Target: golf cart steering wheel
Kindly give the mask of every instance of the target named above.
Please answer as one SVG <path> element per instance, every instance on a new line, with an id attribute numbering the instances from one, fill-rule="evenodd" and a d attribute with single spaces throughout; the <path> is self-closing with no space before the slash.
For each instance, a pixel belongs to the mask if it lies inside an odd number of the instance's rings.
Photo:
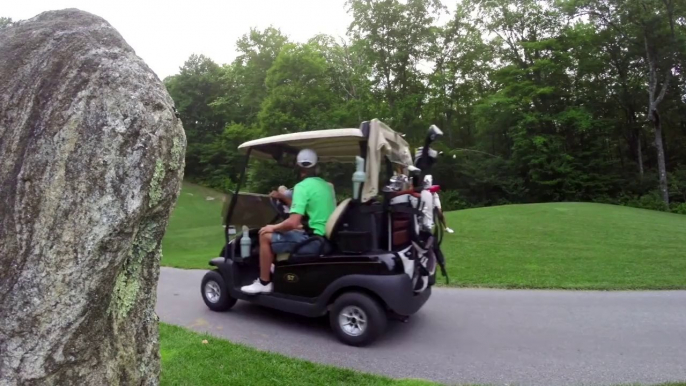
<path id="1" fill-rule="evenodd" d="M 280 200 L 276 198 L 272 197 L 270 197 L 269 201 L 273 208 L 277 213 L 278 217 L 285 220 L 289 217 L 289 213 L 286 210 L 286 205 Z"/>

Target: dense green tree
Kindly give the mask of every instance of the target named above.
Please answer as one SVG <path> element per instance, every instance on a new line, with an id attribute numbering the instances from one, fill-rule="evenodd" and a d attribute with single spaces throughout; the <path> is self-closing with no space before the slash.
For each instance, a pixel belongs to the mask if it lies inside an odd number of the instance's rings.
<path id="1" fill-rule="evenodd" d="M 670 89 L 670 85 L 683 50 L 683 42 L 678 33 L 676 24 L 680 15 L 683 19 L 684 5 L 673 0 L 583 0 L 576 3 L 580 10 L 589 15 L 600 28 L 611 29 L 625 40 L 625 47 L 640 56 L 635 60 L 640 60 L 645 76 L 648 105 L 645 113 L 648 120 L 653 123 L 654 140 L 658 163 L 659 188 L 665 204 L 669 204 L 669 198 L 663 129 L 660 105 Z M 636 51 L 636 47 L 643 48 Z"/>
<path id="2" fill-rule="evenodd" d="M 268 134 L 281 134 L 285 132 L 294 132 L 336 126 L 335 113 L 343 100 L 341 95 L 332 92 L 332 86 L 328 71 L 328 65 L 325 57 L 315 44 L 306 44 L 298 45 L 292 44 L 285 47 L 280 53 L 267 75 L 266 82 L 268 93 L 262 104 L 262 109 L 259 115 L 259 121 Z"/>
<path id="3" fill-rule="evenodd" d="M 433 172 L 450 207 L 548 201 L 599 201 L 665 209 L 671 200 L 673 211 L 686 211 L 686 139 L 686 3 L 673 0 L 461 0 L 450 10 L 436 0 L 347 0 L 346 8 L 352 20 L 346 39 L 317 34 L 307 42 L 291 43 L 277 28 L 253 29 L 237 41 L 237 60 L 221 67 L 204 57 L 194 56 L 166 83 L 189 132 L 188 176 L 224 190 L 235 184 L 241 163 L 236 148 L 239 142 L 265 135 L 337 127 L 357 127 L 361 121 L 378 117 L 406 135 L 411 144 L 418 147 L 429 124 L 437 124 L 447 135 L 436 146 L 445 153 Z M 262 192 L 293 181 L 294 174 L 258 162 L 251 168 L 249 188 Z M 349 169 L 329 165 L 321 170 L 341 192 L 349 186 Z"/>
<path id="4" fill-rule="evenodd" d="M 372 91 L 373 85 L 371 78 L 372 68 L 365 59 L 362 46 L 359 41 L 351 44 L 343 40 L 335 40 L 332 36 L 318 35 L 311 39 L 309 43 L 315 46 L 318 51 L 324 56 L 327 64 L 327 75 L 330 86 L 330 91 L 343 101 L 344 107 L 338 110 L 336 120 L 346 127 L 356 127 L 362 121 L 375 114 L 381 101 L 376 100 Z"/>
<path id="5" fill-rule="evenodd" d="M 492 49 L 483 40 L 481 32 L 471 20 L 470 13 L 474 11 L 474 7 L 467 3 L 458 6 L 446 25 L 435 28 L 433 39 L 427 58 L 435 64 L 433 70 L 428 76 L 427 102 L 423 111 L 430 117 L 431 121 L 445 130 L 448 144 L 452 147 L 468 147 L 474 145 L 475 125 L 473 112 L 475 104 L 486 95 L 489 89 L 488 75 L 492 69 L 491 62 L 493 58 Z"/>
<path id="6" fill-rule="evenodd" d="M 263 102 L 267 95 L 267 86 L 266 82 L 267 74 L 281 51 L 288 42 L 288 38 L 275 28 L 270 27 L 262 31 L 253 28 L 248 34 L 242 36 L 236 43 L 238 55 L 234 62 L 229 66 L 224 67 L 225 72 L 223 76 L 224 86 L 232 91 L 217 99 L 214 103 L 214 107 L 232 113 L 231 121 L 247 124 L 254 124 Z"/>
<path id="7" fill-rule="evenodd" d="M 223 85 L 220 81 L 221 69 L 219 65 L 203 55 L 192 55 L 180 69 L 179 74 L 166 78 L 164 82 L 170 94 L 173 98 L 177 109 L 184 123 L 187 139 L 186 174 L 191 177 L 200 175 L 205 167 L 201 164 L 200 155 L 205 145 L 211 143 L 222 131 L 226 123 L 227 117 L 220 115 L 211 105 L 216 99 L 224 95 Z"/>
<path id="8" fill-rule="evenodd" d="M 427 124 L 420 119 L 423 109 L 426 92 L 426 73 L 421 70 L 430 66 L 426 62 L 436 30 L 434 21 L 443 9 L 439 0 L 348 0 L 347 5 L 353 21 L 350 27 L 350 36 L 361 48 L 361 52 L 372 68 L 373 86 L 377 96 L 383 103 L 379 105 L 376 115 L 407 134 L 412 139 L 419 140 Z"/>

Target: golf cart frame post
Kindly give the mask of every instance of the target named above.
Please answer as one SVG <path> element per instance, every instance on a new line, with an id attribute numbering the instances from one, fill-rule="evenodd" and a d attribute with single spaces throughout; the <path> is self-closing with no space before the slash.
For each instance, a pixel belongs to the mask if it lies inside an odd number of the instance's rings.
<path id="1" fill-rule="evenodd" d="M 231 200 L 228 211 L 225 218 L 225 241 L 227 244 L 230 240 L 230 221 L 233 215 L 238 198 L 238 195 L 242 186 L 245 182 L 247 178 L 247 173 L 249 166 L 249 162 L 252 149 L 248 149 L 244 158 L 244 166 L 240 176 L 239 181 L 237 185 Z M 224 257 L 229 257 L 225 255 Z"/>

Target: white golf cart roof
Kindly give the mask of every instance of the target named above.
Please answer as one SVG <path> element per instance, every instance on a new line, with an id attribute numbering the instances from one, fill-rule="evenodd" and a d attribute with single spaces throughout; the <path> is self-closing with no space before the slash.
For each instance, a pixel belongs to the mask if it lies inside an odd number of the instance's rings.
<path id="1" fill-rule="evenodd" d="M 334 129 L 302 132 L 279 135 L 262 138 L 246 142 L 240 145 L 238 149 L 244 152 L 249 148 L 252 148 L 251 156 L 264 159 L 273 159 L 277 151 L 281 151 L 286 148 L 291 149 L 291 153 L 296 153 L 302 149 L 309 148 L 315 150 L 320 160 L 324 162 L 354 162 L 354 156 L 360 154 L 360 144 L 365 138 L 361 130 L 356 128 L 345 128 L 341 129 Z"/>
<path id="2" fill-rule="evenodd" d="M 413 164 L 409 145 L 402 136 L 377 119 L 368 122 L 368 129 L 365 121 L 359 129 L 351 128 L 335 129 L 301 132 L 273 136 L 245 142 L 237 148 L 244 153 L 251 149 L 251 156 L 263 159 L 277 159 L 284 153 L 296 154 L 301 150 L 307 148 L 312 149 L 316 152 L 321 162 L 334 162 L 355 163 L 355 157 L 361 155 L 360 145 L 366 143 L 367 151 L 366 168 L 366 179 L 362 197 L 362 202 L 366 201 L 377 195 L 379 173 L 382 161 L 386 157 L 393 163 L 405 169 Z"/>

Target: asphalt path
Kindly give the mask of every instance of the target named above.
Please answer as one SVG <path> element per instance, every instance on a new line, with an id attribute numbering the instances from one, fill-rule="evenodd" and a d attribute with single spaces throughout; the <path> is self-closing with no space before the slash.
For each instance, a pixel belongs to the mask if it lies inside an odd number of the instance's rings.
<path id="1" fill-rule="evenodd" d="M 614 385 L 632 383 L 652 384 L 670 381 L 686 381 L 686 291 L 623 291 L 619 292 L 469 289 L 436 289 L 425 306 L 406 323 L 390 322 L 387 333 L 372 345 L 364 348 L 349 347 L 340 343 L 331 332 L 326 318 L 310 319 L 260 307 L 240 301 L 227 313 L 214 313 L 206 307 L 200 295 L 200 281 L 206 271 L 163 268 L 158 287 L 157 312 L 161 321 L 208 333 L 257 348 L 317 362 L 400 378 L 422 378 L 450 384 L 474 383 L 504 385 Z"/>

